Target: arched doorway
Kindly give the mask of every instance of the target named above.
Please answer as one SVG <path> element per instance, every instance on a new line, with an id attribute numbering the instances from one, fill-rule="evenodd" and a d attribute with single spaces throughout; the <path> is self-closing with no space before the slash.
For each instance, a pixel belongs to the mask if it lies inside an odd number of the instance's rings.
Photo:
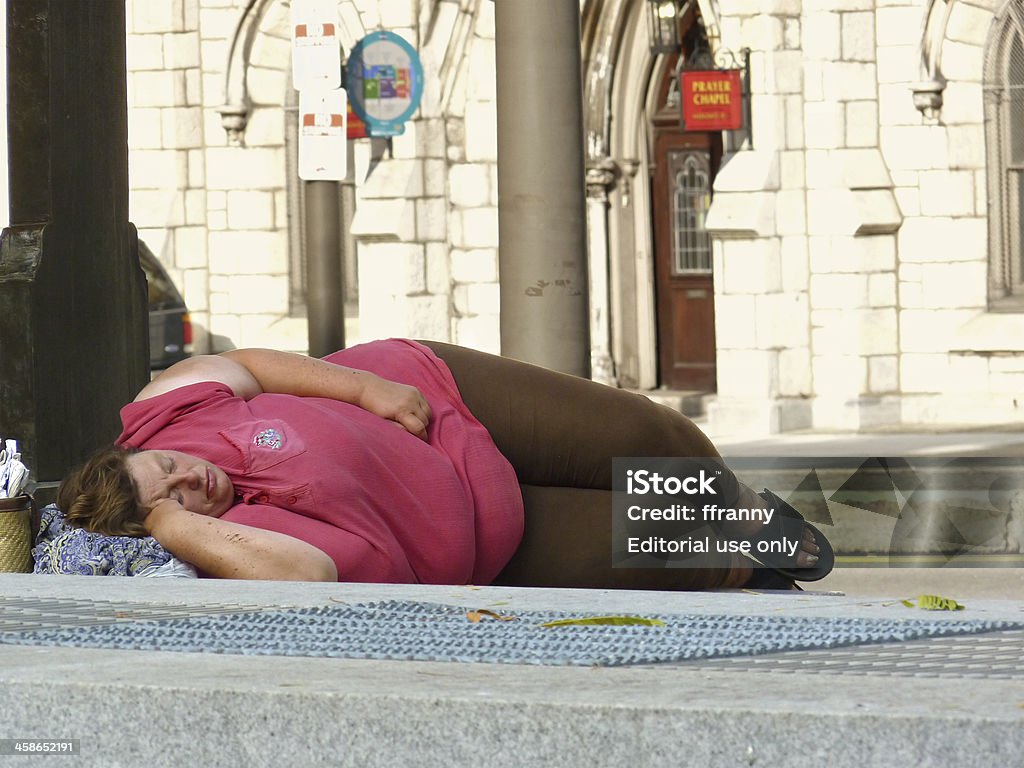
<path id="1" fill-rule="evenodd" d="M 653 226 L 655 300 L 656 306 L 659 386 L 671 389 L 714 391 L 716 387 L 716 355 L 711 240 L 705 228 L 705 217 L 711 201 L 712 184 L 722 158 L 722 135 L 718 132 L 685 131 L 681 124 L 678 82 L 681 61 L 687 61 L 707 45 L 699 19 L 691 13 L 682 53 L 664 61 L 657 90 L 656 108 L 651 114 L 651 198 Z"/>

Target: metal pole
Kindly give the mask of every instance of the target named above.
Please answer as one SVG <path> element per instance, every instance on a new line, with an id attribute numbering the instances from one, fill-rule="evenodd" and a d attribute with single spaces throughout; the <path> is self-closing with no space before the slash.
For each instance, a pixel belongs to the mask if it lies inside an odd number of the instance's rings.
<path id="1" fill-rule="evenodd" d="M 343 276 L 342 269 L 339 185 L 336 181 L 305 181 L 306 276 L 308 337 L 309 355 L 321 357 L 343 348 L 345 344 Z"/>
<path id="2" fill-rule="evenodd" d="M 502 354 L 580 376 L 589 376 L 590 361 L 582 91 L 579 0 L 495 0 L 499 221 L 499 268 L 501 311 L 501 346 Z"/>

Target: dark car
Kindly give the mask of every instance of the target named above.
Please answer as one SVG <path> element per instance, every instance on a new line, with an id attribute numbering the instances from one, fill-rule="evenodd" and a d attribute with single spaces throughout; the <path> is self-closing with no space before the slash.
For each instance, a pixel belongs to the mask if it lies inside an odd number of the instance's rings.
<path id="1" fill-rule="evenodd" d="M 150 368 L 163 369 L 189 356 L 192 351 L 192 328 L 187 307 L 181 295 L 159 261 L 145 243 L 139 241 L 140 263 L 146 275 L 148 286 L 150 354 Z"/>

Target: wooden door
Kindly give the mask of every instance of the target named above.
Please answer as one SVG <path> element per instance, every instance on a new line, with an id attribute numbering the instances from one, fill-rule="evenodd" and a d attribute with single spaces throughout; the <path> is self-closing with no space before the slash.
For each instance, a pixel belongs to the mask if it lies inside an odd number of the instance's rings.
<path id="1" fill-rule="evenodd" d="M 655 245 L 655 286 L 658 326 L 659 379 L 661 386 L 674 389 L 714 391 L 716 387 L 714 312 L 714 294 L 712 278 L 711 241 L 703 225 L 711 197 L 711 184 L 720 156 L 720 136 L 704 133 L 683 133 L 677 129 L 658 131 L 655 142 L 655 170 L 653 182 Z"/>

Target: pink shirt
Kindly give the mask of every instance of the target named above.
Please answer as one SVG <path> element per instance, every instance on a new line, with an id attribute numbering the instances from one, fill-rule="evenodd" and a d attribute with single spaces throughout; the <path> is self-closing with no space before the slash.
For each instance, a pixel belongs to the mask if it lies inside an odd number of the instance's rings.
<path id="1" fill-rule="evenodd" d="M 340 581 L 412 583 L 488 583 L 499 573 L 519 545 L 523 528 L 523 504 L 513 467 L 499 452 L 485 429 L 466 408 L 448 369 L 428 348 L 410 341 L 394 339 L 351 347 L 325 359 L 418 387 L 434 412 L 426 442 L 359 407 L 329 399 L 263 393 L 245 402 L 220 382 L 198 383 L 125 406 L 121 412 L 123 431 L 117 442 L 136 448 L 176 450 L 202 458 L 223 469 L 234 483 L 237 503 L 222 518 L 291 535 L 324 550 L 336 563 Z"/>

